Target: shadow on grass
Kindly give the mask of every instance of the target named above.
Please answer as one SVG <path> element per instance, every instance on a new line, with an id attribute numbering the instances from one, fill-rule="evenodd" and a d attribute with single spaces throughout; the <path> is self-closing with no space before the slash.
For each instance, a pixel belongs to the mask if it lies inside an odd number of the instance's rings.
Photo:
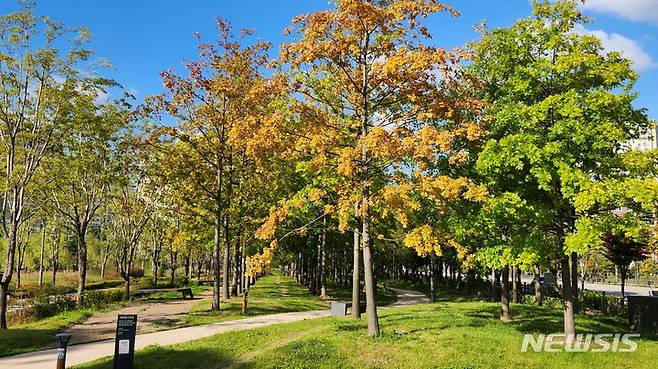
<path id="1" fill-rule="evenodd" d="M 192 369 L 223 368 L 228 367 L 236 363 L 235 359 L 226 354 L 221 350 L 215 347 L 181 348 L 179 347 L 175 348 L 159 346 L 149 346 L 135 353 L 134 366 L 137 369 L 156 369 L 177 368 Z M 112 358 L 106 358 L 95 362 L 83 365 L 79 368 L 90 369 L 113 369 L 113 363 Z M 246 369 L 253 368 L 247 362 L 244 366 L 239 366 Z"/>
<path id="2" fill-rule="evenodd" d="M 561 310 L 544 307 L 528 305 L 511 305 L 511 311 L 512 321 L 505 324 L 524 334 L 529 333 L 542 333 L 546 334 L 562 332 L 564 328 L 563 323 L 563 314 Z M 575 319 L 577 332 L 582 333 L 623 333 L 630 332 L 624 319 L 619 317 L 595 316 L 590 316 L 582 314 L 577 314 Z M 496 304 L 491 303 L 478 309 L 468 309 L 464 314 L 469 317 L 480 319 L 484 322 L 487 321 L 498 321 L 500 316 L 500 307 Z M 656 340 L 656 334 L 645 333 L 641 335 L 643 339 Z"/>
<path id="3" fill-rule="evenodd" d="M 256 367 L 291 368 L 345 368 L 349 366 L 342 361 L 342 356 L 338 354 L 336 343 L 329 339 L 313 338 L 309 338 L 291 342 L 268 352 L 256 358 L 254 362 L 241 363 L 234 368 L 247 369 Z M 278 363 L 274 367 L 272 363 Z"/>
<path id="4" fill-rule="evenodd" d="M 10 330 L 0 331 L 0 357 L 13 355 L 21 353 L 49 348 L 53 348 L 57 346 L 57 341 L 55 334 L 59 333 L 59 330 L 55 329 L 8 329 Z"/>

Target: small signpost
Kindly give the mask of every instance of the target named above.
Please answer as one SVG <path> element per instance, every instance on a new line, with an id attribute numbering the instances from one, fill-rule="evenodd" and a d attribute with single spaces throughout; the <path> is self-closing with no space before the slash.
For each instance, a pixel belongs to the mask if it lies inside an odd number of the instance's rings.
<path id="1" fill-rule="evenodd" d="M 135 340 L 137 320 L 137 315 L 118 315 L 116 333 L 114 359 L 114 369 L 133 369 Z"/>

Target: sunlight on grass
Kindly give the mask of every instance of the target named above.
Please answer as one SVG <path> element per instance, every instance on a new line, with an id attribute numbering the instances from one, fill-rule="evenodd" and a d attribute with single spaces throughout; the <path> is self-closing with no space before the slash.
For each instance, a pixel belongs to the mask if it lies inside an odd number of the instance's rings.
<path id="1" fill-rule="evenodd" d="M 177 367 L 176 362 L 187 369 L 220 368 L 228 367 L 257 369 L 292 368 L 498 368 L 504 367 L 517 368 L 624 368 L 645 369 L 654 368 L 658 355 L 658 341 L 646 339 L 638 340 L 639 348 L 635 353 L 521 353 L 520 348 L 524 333 L 552 333 L 561 331 L 561 310 L 517 305 L 512 306 L 513 322 L 503 323 L 497 319 L 498 304 L 478 301 L 456 303 L 443 301 L 438 303 L 407 308 L 380 310 L 383 334 L 375 339 L 366 337 L 367 328 L 364 320 L 354 321 L 349 318 L 324 318 L 245 331 L 225 333 L 212 337 L 168 347 L 150 347 L 137 353 L 135 364 L 141 369 L 153 369 L 165 367 Z M 605 319 L 577 316 L 578 328 L 580 332 L 625 332 L 624 322 L 618 319 Z M 106 359 L 78 368 L 99 369 L 111 368 L 111 360 Z"/>

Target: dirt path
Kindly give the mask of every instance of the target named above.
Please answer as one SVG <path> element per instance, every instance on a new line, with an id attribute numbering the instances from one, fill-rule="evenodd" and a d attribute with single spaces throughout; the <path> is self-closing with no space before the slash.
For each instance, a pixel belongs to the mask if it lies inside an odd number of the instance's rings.
<path id="1" fill-rule="evenodd" d="M 212 295 L 212 290 L 201 293 L 196 299 L 176 300 L 157 302 L 141 302 L 133 303 L 120 309 L 94 313 L 91 317 L 80 323 L 73 325 L 68 331 L 73 333 L 72 344 L 91 342 L 109 339 L 113 339 L 115 334 L 117 314 L 137 314 L 139 317 L 138 334 L 148 333 L 175 328 L 180 326 L 184 323 L 179 319 L 186 315 L 200 299 L 210 298 Z"/>

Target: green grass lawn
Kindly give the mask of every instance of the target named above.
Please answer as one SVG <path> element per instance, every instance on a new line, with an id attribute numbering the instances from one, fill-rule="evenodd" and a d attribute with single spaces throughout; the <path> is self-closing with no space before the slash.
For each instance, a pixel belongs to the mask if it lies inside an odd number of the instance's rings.
<path id="1" fill-rule="evenodd" d="M 562 330 L 561 310 L 524 305 L 512 305 L 513 322 L 503 323 L 498 320 L 499 304 L 462 299 L 455 303 L 452 298 L 444 298 L 435 304 L 406 308 L 379 310 L 383 334 L 376 338 L 367 338 L 366 320 L 354 321 L 349 318 L 325 318 L 272 326 L 253 330 L 226 333 L 192 342 L 166 347 L 152 346 L 138 352 L 135 359 L 136 369 L 175 368 L 198 369 L 217 368 L 268 369 L 297 368 L 528 368 L 544 369 L 549 368 L 623 368 L 644 369 L 655 368 L 658 361 L 658 342 L 655 337 L 638 340 L 638 350 L 633 353 L 522 353 L 520 349 L 524 333 L 558 333 Z M 605 333 L 625 332 L 624 322 L 619 319 L 578 315 L 577 327 L 580 332 Z M 112 367 L 111 360 L 105 359 L 77 368 L 94 369 L 108 369 Z"/>
<path id="2" fill-rule="evenodd" d="M 213 312 L 210 308 L 212 302 L 208 299 L 200 301 L 193 307 L 192 312 L 183 318 L 182 325 L 195 325 L 243 318 L 252 316 L 286 312 L 328 309 L 330 303 L 310 294 L 307 289 L 300 285 L 290 278 L 279 274 L 262 277 L 250 290 L 249 301 L 249 314 L 245 315 L 241 314 L 242 297 L 234 297 L 229 301 L 222 302 L 221 311 Z M 54 335 L 65 330 L 71 325 L 82 321 L 88 317 L 95 311 L 119 308 L 123 304 L 114 304 L 101 307 L 79 309 L 63 312 L 51 317 L 31 322 L 11 325 L 9 330 L 0 332 L 0 356 L 5 356 L 53 347 L 56 341 Z M 181 299 L 181 293 L 157 293 L 149 296 L 143 303 L 151 303 L 166 299 Z M 192 286 L 193 294 L 198 298 L 199 294 L 210 289 L 210 286 Z"/>
<path id="3" fill-rule="evenodd" d="M 186 325 L 196 325 L 269 314 L 303 311 L 329 309 L 329 300 L 351 300 L 351 287 L 328 285 L 328 298 L 324 300 L 311 294 L 307 288 L 299 284 L 292 278 L 276 272 L 260 278 L 250 289 L 248 300 L 249 312 L 245 316 L 241 312 L 242 296 L 233 297 L 228 301 L 222 301 L 220 311 L 211 311 L 211 300 L 204 300 L 197 303 L 189 314 L 183 318 Z M 384 305 L 392 303 L 398 299 L 396 295 L 392 290 L 381 287 L 378 290 L 377 301 L 378 305 Z M 365 296 L 362 292 L 362 301 L 365 301 Z"/>
<path id="4" fill-rule="evenodd" d="M 211 311 L 211 300 L 207 299 L 200 301 L 195 305 L 190 313 L 183 318 L 186 325 L 196 325 L 223 321 L 261 315 L 298 311 L 328 309 L 329 304 L 318 297 L 312 296 L 308 290 L 289 277 L 279 274 L 273 274 L 261 278 L 250 289 L 248 297 L 249 312 L 245 315 L 241 314 L 242 296 L 232 297 L 227 301 L 221 301 L 221 311 Z"/>
<path id="5" fill-rule="evenodd" d="M 39 350 L 45 347 L 52 347 L 56 341 L 55 334 L 62 332 L 67 327 L 92 315 L 93 309 L 85 308 L 61 313 L 51 317 L 32 322 L 11 326 L 7 331 L 0 331 L 0 356 L 6 356 L 26 352 Z"/>

